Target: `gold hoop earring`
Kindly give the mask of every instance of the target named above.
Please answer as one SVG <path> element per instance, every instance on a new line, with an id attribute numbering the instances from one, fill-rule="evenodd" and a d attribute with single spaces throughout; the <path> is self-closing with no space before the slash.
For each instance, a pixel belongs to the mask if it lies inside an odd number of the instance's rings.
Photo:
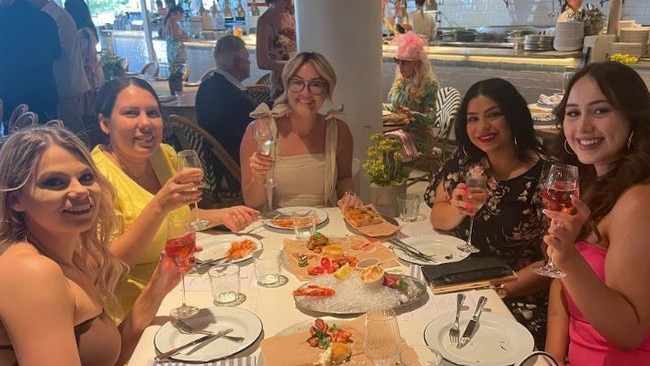
<path id="1" fill-rule="evenodd" d="M 576 154 L 572 151 L 571 150 L 569 146 L 568 145 L 567 140 L 565 140 L 563 146 L 564 144 L 564 150 L 570 155 L 574 155 Z"/>

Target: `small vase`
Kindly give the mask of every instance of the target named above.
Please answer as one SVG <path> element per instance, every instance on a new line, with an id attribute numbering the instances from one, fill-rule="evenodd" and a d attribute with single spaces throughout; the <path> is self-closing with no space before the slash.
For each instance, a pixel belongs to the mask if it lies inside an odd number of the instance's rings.
<path id="1" fill-rule="evenodd" d="M 400 215 L 399 214 L 397 200 L 397 196 L 400 194 L 406 193 L 406 184 L 405 182 L 401 184 L 390 186 L 377 186 L 371 183 L 370 190 L 370 201 L 378 212 L 383 216 L 387 218 L 394 218 Z"/>
<path id="2" fill-rule="evenodd" d="M 170 93 L 173 97 L 177 92 L 181 92 L 183 91 L 183 87 L 182 74 L 180 73 L 174 72 L 169 75 L 169 77 L 168 81 L 170 92 Z"/>

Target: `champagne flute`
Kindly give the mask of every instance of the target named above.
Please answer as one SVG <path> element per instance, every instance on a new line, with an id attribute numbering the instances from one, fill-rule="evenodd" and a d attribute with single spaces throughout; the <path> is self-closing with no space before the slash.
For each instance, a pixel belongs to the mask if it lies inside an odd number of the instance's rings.
<path id="1" fill-rule="evenodd" d="M 271 118 L 256 119 L 252 124 L 252 129 L 253 139 L 259 153 L 270 157 L 275 144 L 275 137 L 272 132 L 271 127 Z M 276 186 L 273 176 L 274 176 L 274 165 L 272 169 L 267 175 L 265 182 L 266 189 L 268 210 L 271 211 L 273 208 L 273 204 L 272 200 L 274 187 Z"/>
<path id="2" fill-rule="evenodd" d="M 488 194 L 486 184 L 487 178 L 482 169 L 479 171 L 475 169 L 471 169 L 466 176 L 466 182 L 465 182 L 470 193 L 468 197 L 469 201 L 474 207 L 468 209 L 470 217 L 470 225 L 468 238 L 466 243 L 458 246 L 457 248 L 467 254 L 480 252 L 481 250 L 471 244 L 474 222 L 476 213 L 481 209 L 488 199 Z"/>
<path id="3" fill-rule="evenodd" d="M 197 152 L 193 150 L 184 150 L 177 153 L 177 164 L 178 172 L 185 168 L 195 168 L 202 169 L 202 165 Z M 209 227 L 209 223 L 207 220 L 201 219 L 199 214 L 198 203 L 195 202 L 191 204 L 191 209 L 193 213 L 194 218 L 191 224 L 193 229 L 196 231 L 201 231 L 206 229 Z"/>
<path id="4" fill-rule="evenodd" d="M 170 220 L 167 227 L 167 241 L 165 247 L 166 254 L 173 260 L 181 274 L 181 284 L 182 306 L 172 309 L 170 314 L 173 319 L 184 319 L 196 315 L 199 311 L 198 307 L 186 305 L 185 294 L 185 274 L 193 267 L 193 255 L 195 251 L 196 234 L 188 223 Z"/>
<path id="5" fill-rule="evenodd" d="M 544 207 L 548 210 L 571 214 L 574 214 L 574 207 L 571 199 L 571 195 L 578 195 L 578 167 L 565 164 L 552 164 L 542 192 L 542 199 Z M 537 274 L 553 278 L 563 278 L 566 274 L 554 266 L 551 256 L 549 257 L 547 263 L 543 266 L 533 268 L 533 271 Z"/>
<path id="6" fill-rule="evenodd" d="M 376 366 L 391 366 L 400 361 L 400 357 L 402 350 L 402 341 L 395 311 L 387 308 L 378 308 L 370 310 L 366 313 L 365 318 L 363 340 L 363 351 L 367 358 Z"/>

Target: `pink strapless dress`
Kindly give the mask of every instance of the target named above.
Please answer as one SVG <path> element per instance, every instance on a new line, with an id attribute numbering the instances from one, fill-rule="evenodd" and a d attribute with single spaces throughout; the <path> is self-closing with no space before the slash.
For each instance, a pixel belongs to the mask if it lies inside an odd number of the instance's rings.
<path id="1" fill-rule="evenodd" d="M 567 301 L 570 318 L 569 329 L 570 342 L 568 354 L 570 366 L 617 366 L 650 365 L 650 333 L 638 348 L 632 351 L 621 351 L 610 345 L 591 325 L 580 312 L 568 294 L 564 292 Z M 575 246 L 603 282 L 605 281 L 604 270 L 605 259 L 607 251 L 602 248 L 592 245 L 584 241 L 576 242 Z"/>

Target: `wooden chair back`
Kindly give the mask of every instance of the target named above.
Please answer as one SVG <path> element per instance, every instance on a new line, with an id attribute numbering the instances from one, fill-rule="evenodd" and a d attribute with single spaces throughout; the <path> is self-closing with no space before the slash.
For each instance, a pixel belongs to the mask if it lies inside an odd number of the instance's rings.
<path id="1" fill-rule="evenodd" d="M 184 117 L 176 115 L 170 115 L 167 119 L 168 128 L 171 133 L 171 143 L 179 150 L 196 150 L 204 168 L 204 180 L 208 186 L 204 196 L 203 207 L 226 207 L 236 204 L 242 204 L 243 200 L 241 196 L 241 170 L 239 166 L 221 144 L 211 135 L 194 122 Z"/>

